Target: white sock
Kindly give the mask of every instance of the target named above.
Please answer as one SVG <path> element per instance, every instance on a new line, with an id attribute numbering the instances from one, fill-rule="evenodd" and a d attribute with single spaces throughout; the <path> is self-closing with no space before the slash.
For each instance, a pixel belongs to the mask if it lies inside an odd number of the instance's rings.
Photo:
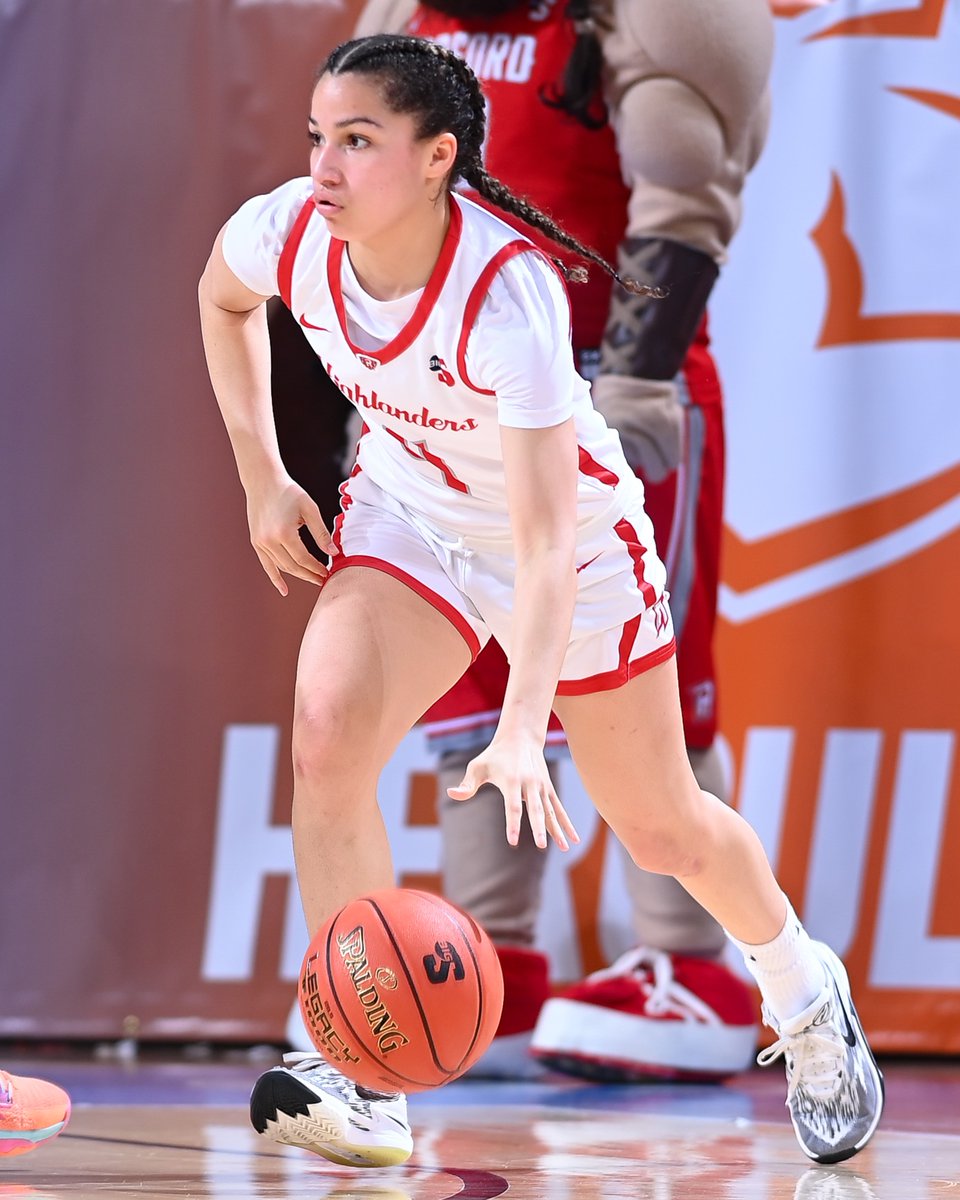
<path id="1" fill-rule="evenodd" d="M 746 943 L 730 937 L 743 954 L 747 969 L 755 979 L 767 1008 L 779 1026 L 797 1016 L 814 1002 L 826 985 L 827 979 L 824 968 L 807 933 L 787 900 L 787 914 L 785 923 L 779 934 L 769 942 L 757 945 Z"/>

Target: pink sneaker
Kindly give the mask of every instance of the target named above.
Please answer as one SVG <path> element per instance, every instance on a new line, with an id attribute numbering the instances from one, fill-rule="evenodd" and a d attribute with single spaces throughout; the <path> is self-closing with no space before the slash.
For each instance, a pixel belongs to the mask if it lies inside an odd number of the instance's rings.
<path id="1" fill-rule="evenodd" d="M 465 1077 L 524 1080 L 538 1079 L 546 1073 L 546 1068 L 528 1055 L 534 1028 L 543 1005 L 550 995 L 549 968 L 547 957 L 539 952 L 523 948 L 497 945 L 496 949 L 503 973 L 504 985 L 503 1011 L 496 1035 L 488 1050 L 467 1073 Z"/>
<path id="2" fill-rule="evenodd" d="M 585 1078 L 607 1081 L 658 1079 L 716 1081 L 744 1071 L 752 1064 L 758 1038 L 757 1007 L 752 991 L 724 965 L 713 960 L 677 955 L 640 947 L 626 953 L 611 966 L 595 973 L 544 1004 L 533 1035 L 530 1054 L 549 1068 Z"/>
<path id="3" fill-rule="evenodd" d="M 29 1152 L 45 1141 L 59 1134 L 69 1119 L 71 1104 L 68 1094 L 57 1085 L 33 1078 L 14 1076 L 0 1069 L 0 1156 L 11 1156 Z"/>

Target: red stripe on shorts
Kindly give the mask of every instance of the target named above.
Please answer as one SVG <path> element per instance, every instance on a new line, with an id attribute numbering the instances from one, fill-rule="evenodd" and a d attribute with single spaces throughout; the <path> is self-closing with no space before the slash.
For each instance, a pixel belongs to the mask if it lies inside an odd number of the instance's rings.
<path id="1" fill-rule="evenodd" d="M 333 529 L 331 534 L 332 540 L 338 551 L 342 552 L 341 532 L 344 516 L 353 503 L 353 498 L 349 493 L 349 485 L 353 478 L 363 470 L 357 461 L 347 479 L 340 485 L 339 490 L 341 511 L 335 519 Z M 367 432 L 367 428 L 364 424 L 362 435 Z"/>
<path id="2" fill-rule="evenodd" d="M 557 688 L 557 695 L 578 695 L 614 689 L 671 657 L 675 652 L 675 639 L 640 658 L 630 661 L 630 654 L 636 640 L 643 614 L 641 612 L 624 624 L 619 646 L 619 664 L 617 668 L 579 680 L 561 681 Z M 653 607 L 660 599 L 652 585 L 645 580 L 643 558 L 645 550 L 632 523 L 624 518 L 619 521 L 614 528 L 616 534 L 624 543 L 633 563 L 635 578 L 647 610 Z"/>
<path id="3" fill-rule="evenodd" d="M 329 569 L 329 576 L 347 567 L 358 566 L 380 571 L 400 581 L 420 596 L 449 621 L 461 635 L 471 653 L 472 660 L 478 656 L 481 648 L 479 639 L 465 617 L 446 600 L 428 588 L 416 578 L 387 561 L 368 555 L 341 555 L 334 558 Z"/>
<path id="4" fill-rule="evenodd" d="M 638 587 L 643 598 L 645 608 L 652 608 L 659 598 L 654 588 L 645 579 L 643 557 L 646 548 L 642 545 L 636 530 L 632 523 L 624 518 L 619 521 L 614 528 L 615 533 L 624 543 L 633 562 L 634 572 Z"/>
<path id="5" fill-rule="evenodd" d="M 579 680 L 561 681 L 556 690 L 557 695 L 579 695 L 611 690 L 621 686 L 637 676 L 671 658 L 677 649 L 674 638 L 668 644 L 655 650 L 616 669 Z M 627 627 L 635 625 L 632 620 Z"/>

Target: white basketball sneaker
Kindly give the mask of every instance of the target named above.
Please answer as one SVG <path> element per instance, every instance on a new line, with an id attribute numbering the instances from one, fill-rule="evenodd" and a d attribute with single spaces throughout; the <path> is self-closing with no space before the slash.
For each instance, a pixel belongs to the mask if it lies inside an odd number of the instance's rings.
<path id="1" fill-rule="evenodd" d="M 406 1099 L 402 1093 L 387 1097 L 356 1085 L 317 1054 L 294 1053 L 283 1056 L 286 1065 L 269 1070 L 256 1081 L 250 1097 L 250 1117 L 255 1130 L 277 1142 L 306 1149 L 340 1165 L 360 1167 L 383 1167 L 401 1164 L 410 1157 L 414 1145 L 408 1121 Z"/>
<path id="2" fill-rule="evenodd" d="M 820 1163 L 836 1163 L 851 1157 L 866 1145 L 879 1123 L 884 1101 L 883 1078 L 867 1042 L 851 997 L 847 974 L 839 958 L 825 944 L 813 942 L 828 979 L 824 989 L 814 1002 L 794 1019 L 779 1026 L 765 1008 L 764 1019 L 779 1035 L 779 1040 L 759 1054 L 757 1061 L 763 1067 L 784 1056 L 788 1088 L 786 1102 L 800 1146 L 809 1157 Z"/>

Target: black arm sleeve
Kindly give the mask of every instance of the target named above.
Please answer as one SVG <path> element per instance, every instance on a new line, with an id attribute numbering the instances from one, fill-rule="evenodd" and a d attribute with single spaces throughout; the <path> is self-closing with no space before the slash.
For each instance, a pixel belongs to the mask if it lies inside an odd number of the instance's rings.
<path id="1" fill-rule="evenodd" d="M 708 255 L 681 243 L 659 238 L 634 237 L 626 239 L 620 246 L 618 260 L 620 274 L 661 288 L 668 294 L 662 299 L 629 294 L 615 284 L 601 351 L 600 373 L 668 381 L 676 376 L 697 331 L 710 293 L 719 272 L 718 264 Z"/>

